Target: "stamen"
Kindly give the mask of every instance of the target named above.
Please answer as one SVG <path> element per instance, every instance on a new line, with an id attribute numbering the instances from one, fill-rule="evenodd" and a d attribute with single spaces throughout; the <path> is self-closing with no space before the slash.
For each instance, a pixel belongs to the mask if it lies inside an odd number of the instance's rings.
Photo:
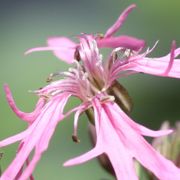
<path id="1" fill-rule="evenodd" d="M 38 90 L 28 90 L 29 93 L 36 94 L 38 93 Z"/>
<path id="2" fill-rule="evenodd" d="M 108 89 L 105 87 L 107 86 L 103 87 L 101 91 L 104 92 Z"/>
<path id="3" fill-rule="evenodd" d="M 77 69 L 82 69 L 82 67 L 80 63 L 80 62 L 75 59 L 75 60 L 72 62 L 76 65 Z"/>
<path id="4" fill-rule="evenodd" d="M 46 94 L 42 95 L 44 94 L 40 95 L 40 96 L 45 98 L 46 102 L 47 101 L 52 97 L 49 95 L 44 95 Z"/>
<path id="5" fill-rule="evenodd" d="M 50 93 L 52 94 L 50 95 L 54 96 L 62 92 L 62 90 L 56 90 Z"/>
<path id="6" fill-rule="evenodd" d="M 129 57 L 131 56 L 132 50 L 128 49 L 126 49 L 124 53 L 124 56 L 128 58 Z"/>
<path id="7" fill-rule="evenodd" d="M 72 135 L 72 138 L 73 142 L 78 143 L 80 143 L 80 139 L 75 135 Z"/>
<path id="8" fill-rule="evenodd" d="M 82 80 L 86 80 L 86 82 L 88 78 L 88 74 L 89 73 L 85 72 L 82 77 Z"/>
<path id="9" fill-rule="evenodd" d="M 52 79 L 56 76 L 58 76 L 62 75 L 61 72 L 55 72 L 57 73 L 52 73 L 47 77 L 46 82 L 48 82 L 48 83 L 52 81 L 54 80 Z"/>
<path id="10" fill-rule="evenodd" d="M 94 52 L 95 52 L 97 56 L 101 53 L 99 53 L 99 48 L 97 46 L 97 42 L 94 40 L 92 40 L 92 44 L 90 42 L 90 47 L 92 45 L 92 50 L 94 50 Z"/>
<path id="11" fill-rule="evenodd" d="M 70 78 L 75 77 L 73 76 L 75 75 L 70 72 L 61 72 L 62 75 L 69 77 L 72 77 Z"/>
<path id="12" fill-rule="evenodd" d="M 123 48 L 119 47 L 121 48 L 117 48 L 112 51 L 112 57 L 113 63 L 118 59 L 122 60 L 126 60 L 131 56 L 133 51 L 131 49 L 127 49 Z"/>
<path id="13" fill-rule="evenodd" d="M 95 36 L 95 38 L 100 39 L 104 38 L 104 34 L 102 33 L 97 33 Z"/>
<path id="14" fill-rule="evenodd" d="M 100 67 L 101 65 L 102 67 L 102 59 L 99 59 L 96 64 L 96 66 Z"/>
<path id="15" fill-rule="evenodd" d="M 78 110 L 75 114 L 74 119 L 74 131 L 72 136 L 72 140 L 77 143 L 81 142 L 80 141 L 80 139 L 79 139 L 77 134 L 78 126 L 79 117 L 81 113 L 82 113 L 84 109 L 82 109 Z"/>
<path id="16" fill-rule="evenodd" d="M 96 93 L 100 94 L 102 92 L 91 83 L 90 86 L 91 84 L 91 89 Z"/>
<path id="17" fill-rule="evenodd" d="M 70 72 L 74 74 L 76 78 L 79 78 L 79 71 L 77 69 L 73 68 L 69 68 L 69 72 Z"/>
<path id="18" fill-rule="evenodd" d="M 132 50 L 130 49 L 120 48 L 118 51 L 118 48 L 116 52 L 118 53 L 117 56 L 118 54 L 118 59 L 124 60 L 128 60 L 126 59 L 129 58 L 131 56 Z"/>
<path id="19" fill-rule="evenodd" d="M 101 103 L 103 103 L 115 101 L 115 97 L 111 95 L 108 95 L 100 98 Z"/>
<path id="20" fill-rule="evenodd" d="M 47 77 L 46 82 L 49 82 L 47 83 L 51 82 L 53 79 L 53 74 L 51 74 Z"/>
<path id="21" fill-rule="evenodd" d="M 150 49 L 148 48 L 146 52 L 146 55 L 152 52 L 156 47 L 159 41 L 160 40 L 156 41 L 152 48 Z"/>

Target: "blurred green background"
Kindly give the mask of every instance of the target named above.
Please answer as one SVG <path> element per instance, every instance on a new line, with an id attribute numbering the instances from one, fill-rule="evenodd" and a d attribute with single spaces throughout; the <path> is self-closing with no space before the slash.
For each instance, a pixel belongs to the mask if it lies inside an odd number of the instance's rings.
<path id="1" fill-rule="evenodd" d="M 108 27 L 112 25 L 121 12 L 125 8 L 132 3 L 136 3 L 138 7 L 131 13 L 119 34 L 123 34 L 132 35 L 146 40 L 148 46 L 152 47 L 156 40 L 159 40 L 159 44 L 150 56 L 162 56 L 168 54 L 172 40 L 177 40 L 177 46 L 180 45 L 180 13 L 179 9 L 180 5 L 180 0 L 150 0 L 139 0 L 135 1 L 125 0 L 51 0 L 0 0 L 0 105 L 0 140 L 17 133 L 26 128 L 26 124 L 18 119 L 10 109 L 7 104 L 3 90 L 3 84 L 8 82 L 18 106 L 25 111 L 32 111 L 37 99 L 33 94 L 28 93 L 28 90 L 33 90 L 45 85 L 46 77 L 51 73 L 68 68 L 68 66 L 54 57 L 51 52 L 45 52 L 35 53 L 28 56 L 22 55 L 26 50 L 33 47 L 45 45 L 47 37 L 54 36 L 64 36 L 73 37 L 82 32 L 90 33 L 105 32 Z M 80 144 L 74 144 L 71 139 L 73 124 L 73 115 L 70 118 L 62 122 L 57 128 L 48 150 L 43 156 L 34 173 L 37 180 L 70 180 L 74 179 L 99 180 L 109 180 L 114 179 L 100 168 L 96 160 L 89 161 L 88 163 L 74 167 L 66 168 L 62 167 L 63 161 L 87 151 L 92 147 L 87 132 L 87 117 L 82 115 L 79 128 Z M 180 80 L 156 77 L 141 74 L 119 80 L 128 90 L 134 101 L 134 108 L 132 114 L 133 119 L 151 128 L 157 129 L 164 120 L 170 120 L 172 123 L 180 118 L 180 114 L 179 110 L 180 104 Z M 2 168 L 5 169 L 15 155 L 17 144 L 2 149 L 4 155 L 1 162 Z M 70 106 L 74 106 L 77 102 L 73 100 Z"/>

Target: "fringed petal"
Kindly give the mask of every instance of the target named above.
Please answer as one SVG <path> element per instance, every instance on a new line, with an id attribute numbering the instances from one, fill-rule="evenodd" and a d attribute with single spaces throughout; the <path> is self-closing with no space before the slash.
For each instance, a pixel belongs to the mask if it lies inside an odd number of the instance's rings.
<path id="1" fill-rule="evenodd" d="M 64 61 L 69 64 L 70 64 L 74 62 L 74 56 L 75 50 L 77 45 L 72 41 L 69 39 L 65 37 L 56 37 L 52 38 L 49 38 L 48 41 L 48 46 L 46 47 L 38 47 L 30 49 L 25 52 L 25 55 L 29 54 L 33 52 L 44 51 L 53 51 L 56 57 Z"/>
<path id="2" fill-rule="evenodd" d="M 138 179 L 134 169 L 133 159 L 130 153 L 119 139 L 118 134 L 114 130 L 110 120 L 104 110 L 99 101 L 100 100 L 93 100 L 93 104 L 95 120 L 95 124 L 97 136 L 97 141 L 94 149 L 93 149 L 87 153 L 76 158 L 70 160 L 64 163 L 64 166 L 70 166 L 83 163 L 103 153 L 107 154 L 114 168 L 117 178 L 120 179 L 124 180 L 131 179 L 137 180 Z"/>
<path id="3" fill-rule="evenodd" d="M 45 100 L 41 98 L 39 100 L 36 106 L 34 111 L 30 113 L 27 113 L 23 112 L 17 108 L 17 107 L 12 96 L 12 94 L 8 85 L 6 85 L 8 84 L 4 85 L 4 88 L 6 95 L 7 100 L 9 105 L 13 111 L 17 116 L 23 120 L 28 122 L 31 123 L 34 121 L 41 111 L 41 110 L 43 107 L 45 103 Z"/>
<path id="4" fill-rule="evenodd" d="M 77 46 L 78 45 L 74 43 L 74 42 L 69 39 L 65 37 L 56 37 L 52 38 L 49 38 L 48 41 L 48 46 L 53 48 L 54 47 L 60 47 L 60 49 L 59 50 L 55 50 L 53 51 L 56 56 L 60 59 L 61 59 L 70 64 L 74 62 L 74 56 L 75 50 Z"/>
<path id="5" fill-rule="evenodd" d="M 123 69 L 125 70 L 131 70 L 148 74 L 152 74 L 153 75 L 167 77 L 180 78 L 180 59 L 175 59 L 180 53 L 180 48 L 179 48 L 175 50 L 175 43 L 173 43 L 172 46 L 171 53 L 163 57 L 158 58 L 154 58 L 140 57 L 136 59 L 136 57 L 131 57 L 133 58 L 129 60 L 129 64 L 128 66 Z"/>
<path id="6" fill-rule="evenodd" d="M 115 110 L 114 114 L 115 112 L 116 116 L 119 116 L 119 112 L 121 112 L 121 115 L 124 120 L 125 121 L 135 130 L 140 134 L 146 136 L 153 137 L 157 137 L 167 135 L 173 132 L 173 130 L 172 129 L 160 130 L 152 130 L 143 126 L 139 124 L 134 121 L 118 107 L 118 105 L 114 103 L 114 104 L 110 106 Z"/>
<path id="7" fill-rule="evenodd" d="M 125 9 L 114 24 L 106 31 L 105 35 L 106 39 L 108 37 L 110 37 L 119 30 L 125 21 L 129 14 L 136 6 L 137 5 L 133 4 L 131 5 Z"/>
<path id="8" fill-rule="evenodd" d="M 63 165 L 67 167 L 68 166 L 73 166 L 79 164 L 81 164 L 98 156 L 103 152 L 99 151 L 99 149 L 95 148 L 86 153 L 82 155 L 75 158 L 69 160 L 64 163 Z"/>
<path id="9" fill-rule="evenodd" d="M 28 165 L 25 170 L 19 178 L 18 180 L 25 180 L 29 178 L 30 176 L 32 179 L 31 175 L 34 170 L 35 167 L 39 160 L 40 160 L 42 153 L 35 153 L 32 160 L 31 161 Z"/>
<path id="10" fill-rule="evenodd" d="M 109 117 L 112 121 L 114 127 L 119 135 L 119 137 L 124 143 L 124 144 L 132 154 L 134 158 L 135 158 L 145 167 L 153 173 L 155 174 L 155 175 L 158 179 L 167 180 L 176 180 L 180 179 L 180 169 L 175 166 L 172 162 L 165 158 L 156 151 L 155 150 L 134 128 L 130 127 L 128 123 L 124 119 L 123 115 L 124 114 L 120 109 L 118 117 L 112 105 L 109 105 L 105 106 L 105 110 L 109 115 Z M 109 108 L 111 106 L 110 110 Z"/>
<path id="11" fill-rule="evenodd" d="M 10 137 L 1 141 L 0 142 L 0 147 L 3 147 L 14 143 L 18 141 L 20 141 L 26 137 L 32 132 L 32 128 L 29 127 L 28 129 L 16 135 Z"/>
<path id="12" fill-rule="evenodd" d="M 33 150 L 35 147 L 35 153 L 32 160 L 26 168 L 25 173 L 25 176 L 24 173 L 23 173 L 20 178 L 24 179 L 24 177 L 29 176 L 27 177 L 31 176 L 33 170 L 36 164 L 41 156 L 42 152 L 46 150 L 50 139 L 54 131 L 55 127 L 59 121 L 63 118 L 62 113 L 64 106 L 69 96 L 65 95 L 61 95 L 57 96 L 46 104 L 40 114 L 35 121 L 28 127 L 33 129 L 32 132 L 23 139 L 23 144 L 12 163 L 9 166 L 2 175 L 0 179 L 4 180 L 5 179 L 14 179 L 17 175 L 20 170 L 23 166 L 29 155 Z"/>
<path id="13" fill-rule="evenodd" d="M 96 99 L 93 103 L 94 110 L 95 116 L 95 123 L 99 122 L 99 133 L 96 129 L 97 135 L 97 142 L 96 146 L 100 148 L 109 158 L 114 169 L 117 179 L 125 180 L 129 179 L 138 180 L 138 178 L 135 172 L 133 160 L 133 158 L 129 150 L 125 147 L 123 143 L 124 141 L 119 138 L 118 135 L 113 126 L 112 119 L 109 118 L 108 113 L 104 110 L 104 106 L 100 104 L 101 103 L 97 100 Z"/>
<path id="14" fill-rule="evenodd" d="M 127 36 L 123 35 L 125 36 L 114 37 L 104 38 L 100 39 L 97 41 L 98 47 L 103 48 L 101 47 L 112 48 L 116 48 L 121 47 L 137 51 L 138 50 L 143 48 L 145 44 L 145 41 L 140 39 L 134 38 L 136 37 Z"/>
<path id="15" fill-rule="evenodd" d="M 54 132 L 57 125 L 60 121 L 64 119 L 63 111 L 66 104 L 70 96 L 70 95 L 68 96 L 66 95 L 61 97 L 60 96 L 61 100 L 57 106 L 57 110 L 55 111 L 53 115 L 54 117 L 51 118 L 49 124 L 48 122 L 48 126 L 44 129 L 44 133 L 41 137 L 36 145 L 36 148 L 38 152 L 42 152 L 46 150 L 48 147 L 49 142 Z"/>

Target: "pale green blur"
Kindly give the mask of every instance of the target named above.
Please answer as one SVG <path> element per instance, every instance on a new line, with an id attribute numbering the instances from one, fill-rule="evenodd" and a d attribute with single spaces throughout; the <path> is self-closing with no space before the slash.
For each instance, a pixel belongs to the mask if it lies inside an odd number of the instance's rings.
<path id="1" fill-rule="evenodd" d="M 0 83 L 1 87 L 0 94 L 0 139 L 4 138 L 17 133 L 25 129 L 26 124 L 17 118 L 11 111 L 6 102 L 3 90 L 3 84 L 8 83 L 12 91 L 18 106 L 25 111 L 31 111 L 33 108 L 37 99 L 34 95 L 28 92 L 28 90 L 33 90 L 46 85 L 45 79 L 50 73 L 65 69 L 69 66 L 60 61 L 49 52 L 41 52 L 26 56 L 22 55 L 27 49 L 38 46 L 45 46 L 47 37 L 54 36 L 66 36 L 73 38 L 81 32 L 93 33 L 98 32 L 104 32 L 111 25 L 112 25 L 123 9 L 132 3 L 136 3 L 138 7 L 131 14 L 121 30 L 118 34 L 126 34 L 135 36 L 146 40 L 148 46 L 152 47 L 156 40 L 160 40 L 158 45 L 151 56 L 161 56 L 169 53 L 171 41 L 175 39 L 180 47 L 180 22 L 179 24 L 180 15 L 179 10 L 180 4 L 180 0 L 174 0 L 170 1 L 166 0 L 137 1 L 123 0 L 65 0 L 67 1 L 49 0 L 30 0 L 21 0 L 7 1 L 0 0 Z M 73 123 L 73 115 L 70 118 L 60 123 L 52 140 L 48 150 L 43 156 L 34 173 L 37 180 L 77 180 L 85 179 L 89 180 L 114 179 L 101 169 L 95 159 L 83 165 L 69 168 L 62 167 L 63 161 L 81 154 L 91 149 L 91 145 L 87 131 L 87 120 L 86 116 L 82 116 L 79 126 L 79 136 L 81 140 L 81 144 L 74 144 L 71 139 Z M 180 114 L 179 110 L 180 104 L 180 80 L 160 78 L 141 74 L 120 80 L 128 90 L 134 101 L 133 118 L 151 128 L 157 129 L 164 120 L 174 121 L 180 119 Z M 3 149 L 3 158 L 1 162 L 3 170 L 10 163 L 16 152 L 17 144 L 15 144 Z M 77 103 L 74 99 L 70 104 L 72 108 Z"/>

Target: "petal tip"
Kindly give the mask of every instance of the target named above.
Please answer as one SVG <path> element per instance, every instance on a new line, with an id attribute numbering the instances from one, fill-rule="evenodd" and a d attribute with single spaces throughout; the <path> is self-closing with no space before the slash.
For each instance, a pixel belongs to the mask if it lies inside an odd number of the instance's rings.
<path id="1" fill-rule="evenodd" d="M 65 167 L 69 167 L 73 165 L 68 161 L 67 161 L 62 165 Z"/>
<path id="2" fill-rule="evenodd" d="M 3 85 L 4 90 L 6 93 L 10 91 L 9 85 L 6 83 Z"/>

